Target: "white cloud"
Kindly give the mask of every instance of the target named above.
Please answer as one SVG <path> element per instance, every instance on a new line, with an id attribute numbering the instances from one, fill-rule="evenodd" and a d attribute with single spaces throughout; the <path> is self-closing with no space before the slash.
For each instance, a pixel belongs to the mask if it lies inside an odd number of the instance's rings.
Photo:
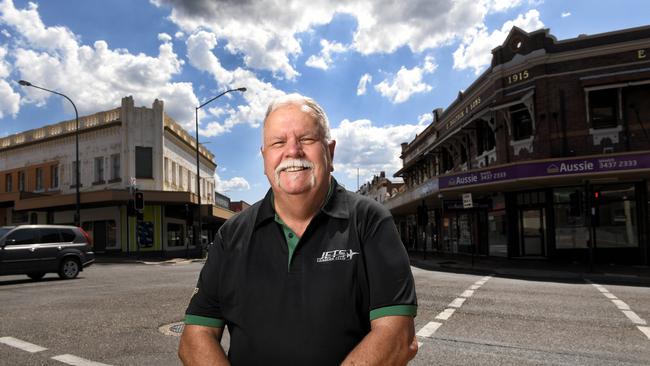
<path id="1" fill-rule="evenodd" d="M 159 33 L 158 36 L 158 40 L 162 41 L 163 42 L 169 42 L 173 39 L 172 38 L 169 34 L 163 33 Z"/>
<path id="2" fill-rule="evenodd" d="M 299 37 L 304 33 L 331 22 L 335 14 L 346 14 L 355 18 L 357 25 L 351 45 L 347 48 L 364 54 L 390 53 L 405 45 L 415 52 L 446 45 L 462 37 L 467 31 L 481 25 L 490 12 L 504 11 L 520 4 L 521 0 L 441 0 L 433 2 L 429 0 L 413 0 L 405 2 L 366 0 L 333 3 L 327 0 L 311 0 L 307 8 L 302 0 L 290 0 L 279 2 L 268 0 L 237 2 L 232 1 L 194 0 L 150 0 L 157 6 L 171 6 L 170 19 L 186 32 L 193 33 L 203 30 L 211 31 L 221 43 L 223 39 L 225 49 L 232 53 L 241 54 L 247 67 L 272 71 L 277 76 L 292 80 L 299 75 L 292 62 L 302 53 Z M 331 64 L 323 54 L 310 57 L 309 66 L 323 68 Z"/>
<path id="3" fill-rule="evenodd" d="M 11 65 L 5 61 L 5 57 L 8 51 L 4 47 L 0 46 L 0 118 L 4 118 L 5 114 L 7 113 L 15 117 L 20 108 L 20 95 L 16 93 L 6 79 L 11 74 Z"/>
<path id="4" fill-rule="evenodd" d="M 403 65 L 390 82 L 386 79 L 375 85 L 375 89 L 383 96 L 389 99 L 393 103 L 397 104 L 407 101 L 413 94 L 431 91 L 432 87 L 422 81 L 423 75 L 433 73 L 437 68 L 433 57 L 427 56 L 422 67 L 415 67 L 411 69 L 406 69 Z"/>
<path id="5" fill-rule="evenodd" d="M 433 117 L 431 113 L 425 113 L 427 114 L 422 114 L 419 116 L 418 117 L 418 124 L 421 125 L 426 125 L 430 124 L 433 120 Z"/>
<path id="6" fill-rule="evenodd" d="M 223 193 L 233 191 L 243 191 L 250 190 L 250 185 L 248 181 L 242 177 L 234 177 L 228 180 L 224 180 L 216 173 L 214 174 L 215 184 L 215 190 L 220 193 Z"/>
<path id="7" fill-rule="evenodd" d="M 164 99 L 167 113 L 178 121 L 187 125 L 193 121 L 193 112 L 187 105 L 196 105 L 197 101 L 190 83 L 179 83 L 171 81 L 174 76 L 180 73 L 183 62 L 174 52 L 171 43 L 165 41 L 160 45 L 156 56 L 141 54 L 133 55 L 122 49 L 110 49 L 106 42 L 100 40 L 91 45 L 80 44 L 77 36 L 68 29 L 60 26 L 47 26 L 42 22 L 36 4 L 30 2 L 26 9 L 16 9 L 11 1 L 6 0 L 0 3 L 0 23 L 14 29 L 14 42 L 10 52 L 14 59 L 14 72 L 31 82 L 66 94 L 74 101 L 80 113 L 89 113 L 116 107 L 124 96 L 133 95 L 137 105 L 151 105 L 154 99 Z M 24 102 L 42 105 L 52 94 L 29 88 L 24 88 L 25 97 Z M 66 109 L 70 107 L 66 101 L 61 101 Z"/>
<path id="8" fill-rule="evenodd" d="M 174 36 L 177 39 L 181 39 L 185 37 L 185 34 L 183 32 L 179 31 L 175 33 Z"/>
<path id="9" fill-rule="evenodd" d="M 413 124 L 391 125 L 379 127 L 373 126 L 371 121 L 367 120 L 350 121 L 345 118 L 337 128 L 332 129 L 332 137 L 337 141 L 334 161 L 335 173 L 340 172 L 344 174 L 349 178 L 356 178 L 358 168 L 362 183 L 381 171 L 385 171 L 388 177 L 401 168 L 402 162 L 399 157 L 401 153 L 401 143 L 410 141 L 427 126 L 423 124 Z"/>
<path id="10" fill-rule="evenodd" d="M 489 5 L 491 10 L 493 10 L 497 12 L 502 12 L 507 10 L 518 6 L 521 5 L 522 0 L 496 0 L 492 1 L 490 5 Z"/>
<path id="11" fill-rule="evenodd" d="M 562 12 L 561 15 L 562 18 L 565 18 L 571 16 L 571 12 L 565 11 L 567 12 Z"/>
<path id="12" fill-rule="evenodd" d="M 11 34 L 5 29 L 2 29 L 0 32 L 1 34 L 7 38 L 11 38 Z"/>
<path id="13" fill-rule="evenodd" d="M 366 73 L 362 75 L 359 81 L 357 88 L 357 94 L 358 96 L 363 95 L 365 95 L 366 91 L 367 83 L 371 82 L 372 81 L 372 77 L 370 74 Z"/>
<path id="14" fill-rule="evenodd" d="M 238 104 L 235 108 L 228 105 L 223 106 L 225 118 L 224 122 L 212 121 L 207 121 L 205 128 L 200 128 L 200 134 L 209 137 L 221 135 L 230 131 L 237 124 L 248 124 L 253 127 L 258 127 L 262 121 L 268 105 L 273 99 L 286 94 L 269 83 L 261 81 L 251 71 L 240 68 L 231 71 L 223 68 L 217 56 L 212 51 L 217 45 L 217 38 L 215 34 L 203 30 L 189 36 L 187 42 L 188 59 L 191 65 L 202 71 L 208 72 L 223 89 L 230 88 L 245 87 L 249 90 L 242 95 L 247 104 Z M 227 104 L 228 99 L 218 101 Z M 211 117 L 219 117 L 220 115 L 214 115 Z"/>
<path id="15" fill-rule="evenodd" d="M 309 57 L 305 64 L 310 67 L 326 70 L 330 67 L 333 61 L 332 58 L 332 54 L 337 53 L 342 53 L 347 51 L 347 47 L 340 43 L 336 42 L 330 42 L 325 39 L 320 40 L 321 50 L 318 56 L 314 55 Z"/>
<path id="16" fill-rule="evenodd" d="M 481 25 L 468 31 L 465 35 L 461 44 L 453 53 L 454 63 L 454 69 L 462 70 L 467 69 L 473 69 L 477 75 L 489 65 L 491 61 L 491 50 L 496 47 L 502 44 L 514 25 L 528 32 L 536 30 L 545 26 L 540 19 L 540 14 L 537 10 L 533 9 L 524 14 L 520 14 L 516 19 L 505 22 L 501 29 L 489 33 L 485 26 Z"/>

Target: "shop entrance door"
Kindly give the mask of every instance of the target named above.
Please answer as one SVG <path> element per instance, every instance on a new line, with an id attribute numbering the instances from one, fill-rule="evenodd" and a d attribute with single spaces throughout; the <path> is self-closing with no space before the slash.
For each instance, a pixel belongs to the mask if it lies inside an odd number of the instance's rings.
<path id="1" fill-rule="evenodd" d="M 95 221 L 93 227 L 93 238 L 94 248 L 95 252 L 99 253 L 103 253 L 106 251 L 107 237 L 106 221 Z"/>
<path id="2" fill-rule="evenodd" d="M 529 209 L 520 209 L 520 221 L 521 255 L 526 256 L 544 256 L 545 240 L 545 235 L 544 208 L 531 208 Z"/>

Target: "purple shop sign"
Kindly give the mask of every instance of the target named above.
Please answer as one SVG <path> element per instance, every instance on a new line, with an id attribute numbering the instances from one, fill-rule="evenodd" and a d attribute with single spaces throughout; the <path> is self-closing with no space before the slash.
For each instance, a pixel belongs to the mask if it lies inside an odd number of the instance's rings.
<path id="1" fill-rule="evenodd" d="M 621 155 L 596 158 L 574 159 L 549 162 L 543 162 L 513 165 L 505 167 L 453 175 L 439 178 L 439 189 L 490 183 L 509 180 L 536 177 L 564 176 L 587 173 L 645 169 L 650 169 L 650 153 L 641 154 Z"/>

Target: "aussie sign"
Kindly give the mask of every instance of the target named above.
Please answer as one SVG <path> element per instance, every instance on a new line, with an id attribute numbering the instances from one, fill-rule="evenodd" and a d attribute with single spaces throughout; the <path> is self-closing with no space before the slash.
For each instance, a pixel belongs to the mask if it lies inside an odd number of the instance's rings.
<path id="1" fill-rule="evenodd" d="M 509 180 L 536 177 L 564 176 L 569 175 L 602 172 L 646 169 L 650 169 L 650 154 L 630 154 L 595 158 L 575 159 L 514 165 L 506 167 L 459 174 L 443 177 L 439 177 L 439 189 L 490 183 Z"/>

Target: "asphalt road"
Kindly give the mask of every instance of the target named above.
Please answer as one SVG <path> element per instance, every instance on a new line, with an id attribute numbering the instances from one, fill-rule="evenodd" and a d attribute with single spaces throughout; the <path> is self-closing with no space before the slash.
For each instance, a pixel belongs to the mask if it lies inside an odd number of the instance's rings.
<path id="1" fill-rule="evenodd" d="M 650 288 L 607 284 L 549 282 L 481 275 L 422 270 L 414 268 L 419 301 L 416 329 L 421 348 L 412 365 L 650 365 L 650 328 L 640 322 L 650 321 Z M 100 363 L 114 365 L 181 365 L 176 356 L 178 337 L 163 334 L 158 330 L 160 326 L 180 321 L 202 263 L 180 263 L 173 264 L 96 264 L 84 271 L 77 280 L 63 281 L 50 273 L 43 281 L 32 282 L 25 276 L 0 276 L 0 365 L 56 365 L 75 364 L 83 366 Z"/>

